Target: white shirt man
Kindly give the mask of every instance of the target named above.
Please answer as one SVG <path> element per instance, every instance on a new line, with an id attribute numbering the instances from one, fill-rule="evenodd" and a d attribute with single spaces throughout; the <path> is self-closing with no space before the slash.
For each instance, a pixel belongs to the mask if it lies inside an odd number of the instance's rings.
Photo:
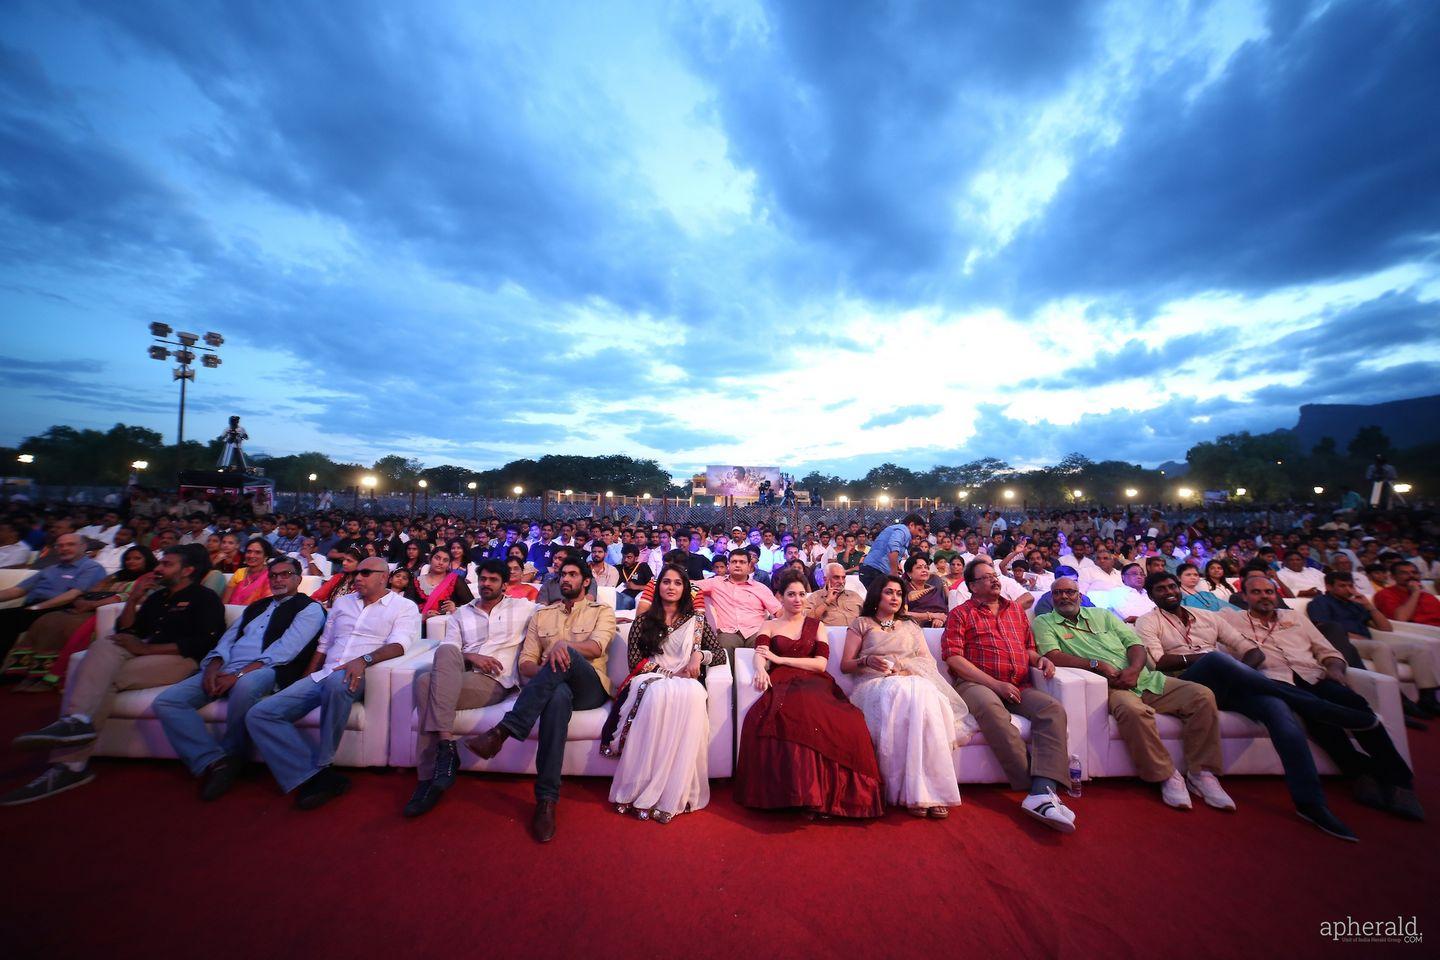
<path id="1" fill-rule="evenodd" d="M 1097 562 L 1079 570 L 1081 592 L 1095 600 L 1094 594 L 1125 587 L 1119 568 L 1113 568 L 1107 573 Z"/>
<path id="2" fill-rule="evenodd" d="M 1003 599 L 1014 602 L 1018 601 L 1023 597 L 1031 595 L 1025 586 L 1013 578 L 1000 573 L 1000 594 Z M 971 596 L 968 586 L 962 579 L 955 588 L 949 591 L 948 595 L 950 610 L 969 600 Z"/>
<path id="3" fill-rule="evenodd" d="M 1288 566 L 1283 566 L 1275 572 L 1279 580 L 1295 596 L 1300 597 L 1304 591 L 1316 590 L 1319 594 L 1325 592 L 1324 574 L 1319 570 L 1308 566 L 1297 571 Z"/>
<path id="4" fill-rule="evenodd" d="M 334 603 L 316 651 L 325 657 L 320 669 L 309 675 L 316 684 L 345 664 L 390 643 L 398 644 L 406 653 L 419 637 L 422 619 L 416 603 L 387 590 L 380 598 L 367 606 L 358 592 L 345 595 Z"/>
<path id="5" fill-rule="evenodd" d="M 756 566 L 758 570 L 770 573 L 778 566 L 784 562 L 784 549 L 780 544 L 772 540 L 768 543 L 762 542 L 760 549 L 760 556 Z"/>
<path id="6" fill-rule="evenodd" d="M 115 574 L 120 568 L 123 555 L 131 547 L 136 545 L 131 540 L 121 545 L 110 544 L 97 551 L 94 558 L 105 570 L 107 574 Z"/>
<path id="7" fill-rule="evenodd" d="M 502 664 L 503 670 L 495 679 L 503 686 L 512 690 L 519 686 L 517 663 L 527 624 L 537 605 L 521 598 L 504 596 L 488 614 L 481 608 L 479 599 L 462 607 L 450 618 L 462 654 L 475 654 L 493 658 Z M 452 642 L 448 632 L 445 642 Z"/>

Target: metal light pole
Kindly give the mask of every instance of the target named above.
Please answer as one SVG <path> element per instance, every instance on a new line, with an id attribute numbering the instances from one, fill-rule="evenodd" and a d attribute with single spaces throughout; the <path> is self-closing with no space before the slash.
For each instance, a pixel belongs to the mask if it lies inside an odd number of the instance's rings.
<path id="1" fill-rule="evenodd" d="M 172 372 L 172 379 L 180 381 L 180 394 L 177 429 L 177 472 L 181 467 L 180 456 L 183 448 L 186 390 L 187 382 L 194 380 L 195 372 L 191 367 L 196 359 L 198 348 L 201 364 L 207 368 L 218 368 L 222 362 L 216 351 L 224 342 L 223 335 L 209 331 L 202 336 L 186 332 L 175 332 L 175 340 L 168 339 L 173 331 L 171 325 L 153 321 L 149 326 L 150 333 L 155 342 L 148 349 L 149 356 L 154 360 L 167 361 L 172 355 L 179 365 Z M 180 347 L 173 351 L 161 344 Z M 205 346 L 197 348 L 197 344 L 202 338 Z"/>

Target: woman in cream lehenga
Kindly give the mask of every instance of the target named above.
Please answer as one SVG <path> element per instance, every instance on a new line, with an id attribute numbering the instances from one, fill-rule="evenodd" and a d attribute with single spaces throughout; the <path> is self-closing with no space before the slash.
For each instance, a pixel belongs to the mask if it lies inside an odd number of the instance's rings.
<path id="1" fill-rule="evenodd" d="M 861 709 L 874 742 L 887 803 L 905 807 L 912 815 L 940 819 L 948 816 L 948 808 L 961 802 L 952 752 L 956 746 L 968 740 L 977 726 L 962 700 L 940 674 L 920 627 L 906 615 L 906 581 L 893 574 L 873 581 L 860 615 L 847 631 L 841 670 L 857 677 L 851 700 Z"/>
<path id="2" fill-rule="evenodd" d="M 707 754 L 709 727 L 704 671 L 709 664 L 721 660 L 724 655 L 708 622 L 695 612 L 687 575 L 678 565 L 667 564 L 661 568 L 656 603 L 634 622 L 628 642 L 630 675 L 617 695 L 617 705 L 602 735 L 602 754 L 620 757 L 609 797 L 621 814 L 633 810 L 639 818 L 667 823 L 677 814 L 700 809 L 709 803 Z"/>

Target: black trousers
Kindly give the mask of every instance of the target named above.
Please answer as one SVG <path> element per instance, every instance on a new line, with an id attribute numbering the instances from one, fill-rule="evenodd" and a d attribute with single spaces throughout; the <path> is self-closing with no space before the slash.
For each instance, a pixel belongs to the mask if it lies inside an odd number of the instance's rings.
<path id="1" fill-rule="evenodd" d="M 0 660 L 6 656 L 20 635 L 26 631 L 36 620 L 50 611 L 34 611 L 23 608 L 11 608 L 0 610 Z"/>
<path id="2" fill-rule="evenodd" d="M 1381 724 L 1370 730 L 1348 731 L 1332 724 L 1304 721 L 1310 736 L 1332 759 L 1346 776 L 1369 774 L 1382 784 L 1410 789 L 1414 783 L 1412 771 L 1394 745 L 1385 727 Z M 1367 701 L 1345 685 L 1327 677 L 1311 685 L 1297 675 L 1292 675 L 1296 686 L 1329 701 L 1363 710 L 1370 709 Z"/>

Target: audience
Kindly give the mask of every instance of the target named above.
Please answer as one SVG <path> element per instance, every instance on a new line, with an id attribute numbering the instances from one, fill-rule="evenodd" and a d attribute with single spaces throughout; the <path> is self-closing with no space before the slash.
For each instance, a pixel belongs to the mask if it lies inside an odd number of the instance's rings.
<path id="1" fill-rule="evenodd" d="M 247 730 L 283 793 L 296 792 L 296 805 L 303 810 L 313 810 L 348 791 L 349 779 L 331 769 L 334 755 L 350 717 L 351 705 L 365 697 L 365 672 L 374 664 L 401 656 L 419 636 L 421 619 L 417 605 L 387 588 L 388 564 L 380 558 L 368 557 L 357 564 L 354 590 L 334 602 L 305 675 L 251 708 L 246 719 Z M 318 741 L 313 745 L 296 729 L 296 723 L 319 706 L 320 711 Z"/>
<path id="2" fill-rule="evenodd" d="M 540 728 L 535 791 L 536 807 L 531 826 L 533 838 L 544 844 L 554 838 L 567 727 L 573 711 L 602 707 L 610 698 L 610 682 L 603 663 L 606 648 L 616 631 L 614 610 L 607 605 L 583 598 L 592 581 L 589 564 L 567 550 L 559 564 L 558 581 L 562 600 L 538 609 L 530 619 L 518 663 L 519 674 L 526 682 L 515 704 L 496 725 L 467 743 L 482 759 L 494 758 L 509 737 L 523 741 L 539 721 Z"/>
<path id="3" fill-rule="evenodd" d="M 1190 809 L 1189 792 L 1199 794 L 1209 806 L 1232 811 L 1236 805 L 1218 782 L 1223 763 L 1220 740 L 1219 717 L 1214 695 L 1204 686 L 1155 672 L 1146 665 L 1147 653 L 1144 643 L 1114 614 L 1103 609 L 1081 607 L 1079 585 L 1071 578 L 1060 578 L 1051 589 L 1056 609 L 1035 619 L 1033 626 L 1038 650 L 1057 665 L 1087 670 L 1104 677 L 1109 687 L 1108 707 L 1128 748 L 1141 780 L 1160 785 L 1164 803 L 1177 809 Z M 1154 720 L 1157 714 L 1174 715 L 1181 721 L 1186 774 L 1180 775 L 1161 739 Z"/>
<path id="4" fill-rule="evenodd" d="M 1032 686 L 1031 669 L 1038 669 L 1045 678 L 1054 677 L 1054 662 L 1039 653 L 1023 607 L 1001 596 L 999 577 L 992 563 L 982 556 L 966 565 L 964 574 L 971 597 L 948 614 L 941 652 L 959 693 L 1009 780 L 1012 789 L 1028 791 L 1021 805 L 1023 812 L 1061 833 L 1073 833 L 1076 815 L 1058 798 L 1058 788 L 1068 780 L 1067 716 L 1057 700 Z M 1011 721 L 1011 713 L 1027 718 L 1032 726 L 1029 750 Z"/>
<path id="5" fill-rule="evenodd" d="M 95 779 L 87 764 L 119 690 L 173 685 L 196 673 L 200 661 L 213 648 L 224 626 L 224 610 L 219 597 L 200 583 L 208 569 L 208 555 L 197 545 L 168 549 L 151 575 L 160 589 L 148 592 L 148 583 L 136 584 L 118 617 L 116 633 L 91 643 L 67 700 L 68 712 L 46 727 L 14 739 L 17 749 L 50 749 L 51 767 L 25 786 L 0 798 L 0 805 L 20 805 L 83 785 Z"/>

